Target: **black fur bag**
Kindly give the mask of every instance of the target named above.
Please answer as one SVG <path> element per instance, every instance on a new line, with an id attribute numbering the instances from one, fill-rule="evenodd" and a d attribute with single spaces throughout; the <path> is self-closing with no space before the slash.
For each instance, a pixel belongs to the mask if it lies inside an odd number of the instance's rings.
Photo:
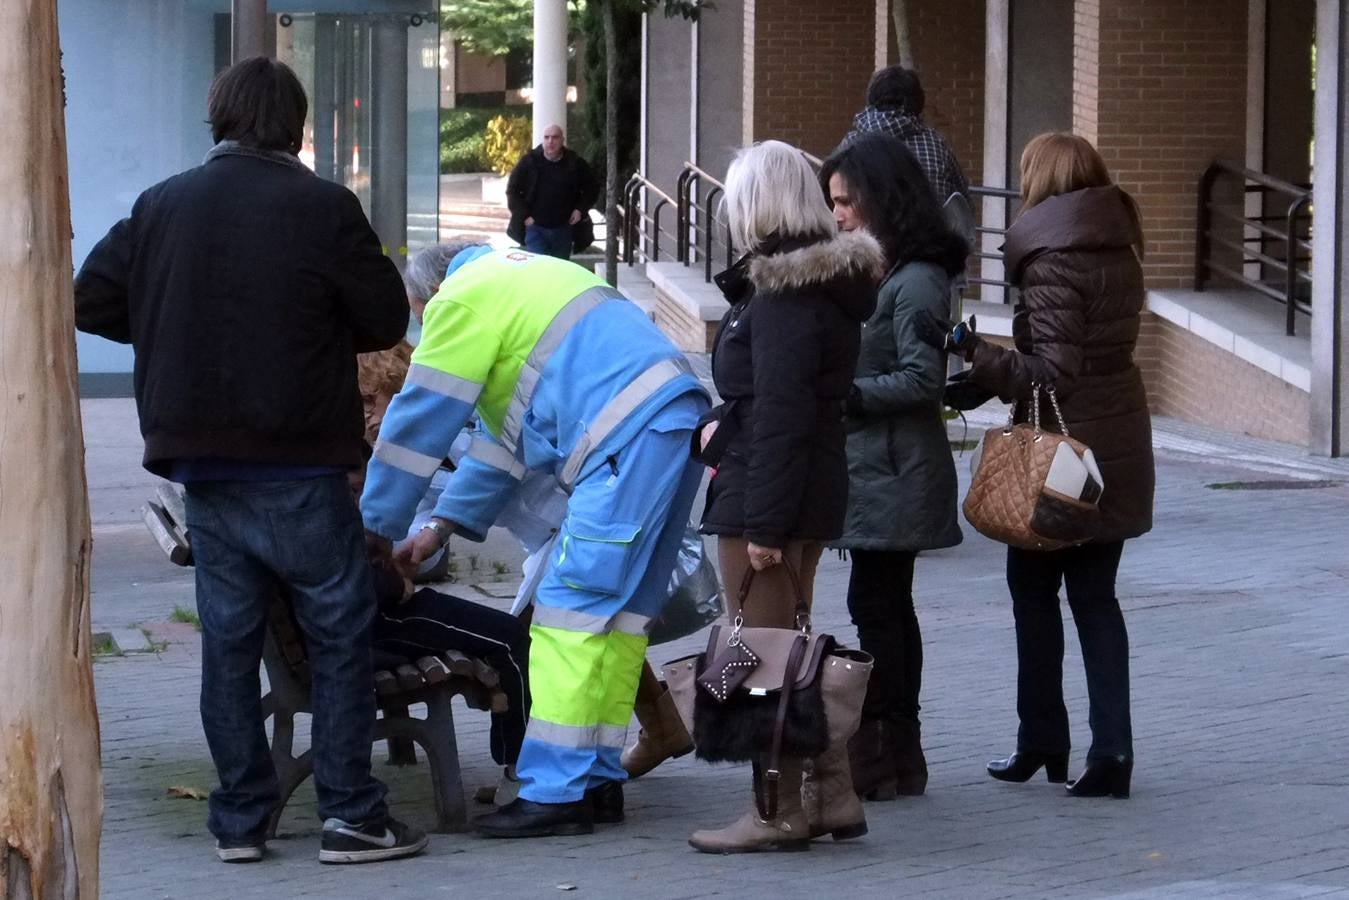
<path id="1" fill-rule="evenodd" d="M 699 688 L 695 694 L 693 717 L 693 735 L 696 757 L 709 762 L 744 762 L 758 759 L 773 745 L 782 690 L 735 689 L 720 703 L 709 690 Z M 820 677 L 798 678 L 787 700 L 787 709 L 781 740 L 781 752 L 788 757 L 815 757 L 828 748 L 829 731 Z M 828 634 L 815 637 L 806 658 L 821 660 L 833 647 L 833 640 Z M 713 650 L 718 644 L 709 642 L 709 652 L 699 657 L 703 665 L 697 675 L 704 676 L 713 666 L 706 661 L 715 658 Z M 758 635 L 770 629 L 743 627 L 740 638 L 748 645 Z M 730 639 L 714 627 L 712 640 Z M 800 634 L 787 629 L 771 629 L 791 635 Z M 819 668 L 816 664 L 814 674 L 818 676 Z"/>

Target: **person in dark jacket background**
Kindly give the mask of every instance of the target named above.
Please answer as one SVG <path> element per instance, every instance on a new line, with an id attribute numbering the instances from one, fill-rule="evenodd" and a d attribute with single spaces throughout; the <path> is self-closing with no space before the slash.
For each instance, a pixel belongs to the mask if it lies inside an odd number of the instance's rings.
<path id="1" fill-rule="evenodd" d="M 589 226 L 588 211 L 596 201 L 599 186 L 586 160 L 566 146 L 562 128 L 555 124 L 545 128 L 541 143 L 521 157 L 509 176 L 506 192 L 511 217 L 507 230 L 508 235 L 531 252 L 569 259 L 572 252 L 582 250 L 593 241 L 593 229 Z"/>
<path id="2" fill-rule="evenodd" d="M 1086 139 L 1070 134 L 1043 134 L 1029 142 L 1020 161 L 1022 211 L 1007 233 L 1004 252 L 1006 271 L 1021 291 L 1013 322 L 1014 350 L 983 341 L 970 330 L 928 320 L 924 338 L 960 353 L 973 364 L 967 380 L 1017 404 L 1017 418 L 1025 422 L 1034 384 L 1054 388 L 1068 430 L 1093 450 L 1104 481 L 1099 523 L 1089 543 L 1047 553 L 1008 547 L 1007 574 L 1016 626 L 1018 659 L 1017 711 L 1020 722 L 1015 754 L 987 765 L 990 776 L 1023 783 L 1043 766 L 1051 782 L 1065 782 L 1069 751 L 1069 724 L 1062 691 L 1063 634 L 1058 592 L 1063 583 L 1080 640 L 1088 688 L 1092 741 L 1083 775 L 1067 785 L 1070 795 L 1128 797 L 1133 763 L 1127 630 L 1116 594 L 1116 578 L 1124 541 L 1150 531 L 1155 478 L 1148 404 L 1141 374 L 1133 359 L 1145 297 L 1142 272 L 1143 234 L 1135 201 L 1114 184 L 1099 154 Z M 1042 394 L 1041 425 L 1059 427 L 1052 405 Z"/>
<path id="3" fill-rule="evenodd" d="M 768 141 L 740 151 L 728 170 L 725 202 L 733 243 L 745 256 L 716 280 L 732 306 L 721 322 L 712 359 L 713 380 L 724 403 L 707 414 L 696 433 L 702 460 L 717 469 L 709 485 L 702 530 L 717 535 L 720 570 L 729 597 L 735 597 L 749 567 L 759 572 L 739 613 L 746 625 L 793 627 L 795 591 L 783 566 L 796 570 L 809 605 L 816 566 L 825 543 L 842 532 L 848 485 L 842 412 L 856 366 L 861 323 L 872 315 L 882 260 L 879 244 L 864 230 L 840 235 L 803 153 L 784 142 Z M 753 808 L 728 828 L 694 832 L 689 842 L 704 853 L 803 848 L 823 823 L 809 823 L 800 792 L 803 760 L 782 759 L 778 819 L 769 823 Z M 825 784 L 844 786 L 824 828 L 839 838 L 865 834 L 865 818 L 850 785 L 846 748 L 839 746 L 815 761 L 815 777 Z"/>
<path id="4" fill-rule="evenodd" d="M 883 135 L 863 135 L 832 154 L 819 174 L 840 228 L 847 233 L 865 227 L 880 241 L 888 268 L 880 286 L 876 312 L 863 326 L 861 351 L 847 406 L 849 482 L 847 516 L 843 536 L 831 544 L 849 550 L 852 563 L 847 602 L 863 650 L 875 657 L 860 728 L 850 744 L 852 778 L 858 793 L 876 800 L 923 793 L 928 779 L 918 717 L 922 667 L 922 640 L 912 592 L 915 559 L 919 551 L 950 547 L 962 541 L 956 513 L 957 477 L 942 413 L 946 355 L 916 338 L 915 320 L 920 311 L 943 317 L 947 309 L 951 277 L 964 268 L 968 245 L 948 229 L 925 176 L 911 152 L 899 140 Z"/>
<path id="5" fill-rule="evenodd" d="M 207 113 L 215 145 L 203 164 L 147 189 L 87 257 L 75 283 L 76 324 L 81 330 L 134 346 L 134 384 L 148 471 L 185 484 L 186 515 L 194 550 L 197 604 L 202 626 L 201 719 L 220 782 L 209 798 L 208 824 L 222 862 L 259 861 L 279 788 L 263 725 L 259 671 L 267 609 L 278 588 L 287 591 L 306 641 L 314 679 L 313 769 L 322 828 L 320 861 L 365 862 L 414 855 L 426 846 L 426 835 L 389 817 L 384 787 L 369 771 L 375 711 L 370 638 L 376 608 L 362 525 L 345 473 L 363 465 L 363 414 L 356 376 L 355 353 L 392 347 L 406 332 L 409 310 L 399 275 L 350 190 L 318 178 L 297 159 L 308 102 L 296 75 L 282 63 L 257 56 L 223 71 L 210 88 Z"/>
<path id="6" fill-rule="evenodd" d="M 874 73 L 867 89 L 866 107 L 854 116 L 852 129 L 844 139 L 843 147 L 864 134 L 884 134 L 899 139 L 913 154 L 936 195 L 938 204 L 943 204 L 954 194 L 968 195 L 969 184 L 947 139 L 924 121 L 925 94 L 917 73 L 900 65 L 884 67 Z"/>

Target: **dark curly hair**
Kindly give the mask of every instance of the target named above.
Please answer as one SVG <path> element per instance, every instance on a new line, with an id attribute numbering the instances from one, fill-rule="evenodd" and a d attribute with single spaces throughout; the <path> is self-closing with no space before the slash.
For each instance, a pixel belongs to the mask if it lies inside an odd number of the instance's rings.
<path id="1" fill-rule="evenodd" d="M 868 228 L 881 244 L 890 265 L 921 261 L 934 263 L 953 276 L 964 268 L 969 249 L 965 241 L 950 229 L 931 186 L 913 154 L 901 141 L 888 135 L 871 133 L 861 135 L 837 150 L 824 162 L 820 172 L 820 183 L 832 208 L 829 185 L 832 176 L 837 173 L 843 178 Z"/>

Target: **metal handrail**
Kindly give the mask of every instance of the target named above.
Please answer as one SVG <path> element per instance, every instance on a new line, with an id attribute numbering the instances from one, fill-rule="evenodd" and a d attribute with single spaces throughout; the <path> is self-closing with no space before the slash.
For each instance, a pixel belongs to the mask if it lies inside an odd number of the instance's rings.
<path id="1" fill-rule="evenodd" d="M 702 240 L 701 254 L 703 259 L 705 282 L 711 282 L 715 236 L 715 216 L 713 200 L 725 191 L 724 183 L 691 161 L 685 161 L 676 183 L 678 216 L 677 237 L 680 247 L 680 260 L 687 266 L 692 262 L 699 249 L 694 232 L 700 232 Z M 733 252 L 728 223 L 725 234 L 726 263 L 728 267 L 733 263 Z M 694 199 L 696 187 L 704 182 L 710 186 L 701 204 Z M 703 225 L 699 225 L 699 213 L 703 216 Z"/>
<path id="2" fill-rule="evenodd" d="M 1296 313 L 1300 309 L 1310 313 L 1310 307 L 1297 298 L 1299 282 L 1311 282 L 1310 273 L 1298 265 L 1310 261 L 1311 242 L 1302 238 L 1301 226 L 1307 222 L 1310 235 L 1310 206 L 1313 195 L 1309 187 L 1292 183 L 1218 158 L 1206 168 L 1198 183 L 1197 200 L 1194 289 L 1201 292 L 1215 272 L 1284 304 L 1286 308 L 1285 332 L 1292 337 L 1296 330 Z M 1241 178 L 1242 193 L 1279 194 L 1290 199 L 1289 207 L 1282 216 L 1244 216 L 1212 205 L 1213 189 L 1218 178 L 1225 175 Z M 1248 263 L 1283 271 L 1282 290 L 1247 275 L 1244 270 Z M 1241 225 L 1242 239 L 1233 240 L 1214 233 L 1214 218 Z M 1236 251 L 1241 263 L 1234 268 L 1214 260 L 1212 256 L 1214 244 Z M 1265 252 L 1267 238 L 1283 242 L 1284 255 L 1282 260 Z M 1284 222 L 1282 231 L 1263 223 L 1277 220 Z M 1259 244 L 1259 251 L 1248 247 L 1251 243 Z M 1246 235 L 1247 229 L 1256 232 L 1255 236 Z"/>
<path id="3" fill-rule="evenodd" d="M 623 195 L 626 201 L 623 205 L 624 262 L 630 266 L 635 264 L 639 253 L 644 261 L 659 261 L 660 239 L 663 234 L 674 240 L 676 236 L 662 230 L 660 226 L 661 211 L 667 206 L 677 206 L 677 201 L 639 173 L 634 173 L 624 187 Z M 658 199 L 648 212 L 643 198 L 643 194 L 654 194 Z M 651 247 L 649 255 L 645 252 L 644 246 L 648 241 Z M 649 223 L 650 233 L 646 228 Z"/>
<path id="4" fill-rule="evenodd" d="M 966 279 L 971 284 L 988 285 L 1002 288 L 1003 304 L 1010 302 L 1012 284 L 1007 278 L 1004 269 L 1004 277 L 998 279 L 984 278 L 982 260 L 1001 261 L 1004 257 L 1000 247 L 993 250 L 985 250 L 979 242 L 970 248 L 970 259 L 980 260 L 978 277 L 972 275 Z M 968 195 L 973 198 L 991 198 L 1012 201 L 1021 199 L 1019 191 L 1009 188 L 978 185 L 971 185 L 968 190 Z M 1010 203 L 1003 205 L 1003 224 L 999 226 L 983 223 L 976 226 L 976 239 L 985 235 L 1005 235 L 1010 225 L 1011 218 Z M 973 272 L 973 264 L 968 264 L 967 268 Z M 982 203 L 979 214 L 982 215 Z"/>

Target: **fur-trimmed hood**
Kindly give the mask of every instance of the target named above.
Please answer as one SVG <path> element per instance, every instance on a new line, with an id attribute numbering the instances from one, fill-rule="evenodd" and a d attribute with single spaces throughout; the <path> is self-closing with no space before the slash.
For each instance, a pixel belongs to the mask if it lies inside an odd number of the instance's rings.
<path id="1" fill-rule="evenodd" d="M 779 292 L 830 281 L 843 276 L 865 275 L 878 282 L 885 272 L 884 254 L 878 242 L 867 230 L 857 230 L 849 232 L 841 232 L 831 238 L 796 246 L 754 257 L 751 261 L 748 275 L 757 290 L 763 292 Z"/>

